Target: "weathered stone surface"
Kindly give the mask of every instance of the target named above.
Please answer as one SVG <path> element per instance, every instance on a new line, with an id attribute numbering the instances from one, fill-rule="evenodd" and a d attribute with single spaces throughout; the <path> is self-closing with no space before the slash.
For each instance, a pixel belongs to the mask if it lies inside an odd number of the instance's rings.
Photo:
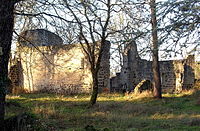
<path id="1" fill-rule="evenodd" d="M 117 91 L 121 89 L 126 85 L 128 89 L 129 90 L 133 90 L 136 86 L 141 81 L 145 79 L 149 80 L 153 82 L 152 61 L 148 61 L 140 58 L 137 52 L 137 47 L 135 41 L 130 41 L 132 42 L 128 43 L 126 49 L 125 47 L 125 52 L 123 56 L 123 67 L 121 68 L 121 72 L 116 75 L 115 77 L 111 78 L 111 90 L 113 91 Z M 194 60 L 194 56 L 188 56 L 188 59 L 178 60 L 160 61 L 160 69 L 161 79 L 162 91 L 165 92 L 179 92 L 185 89 L 191 88 L 194 84 L 195 77 L 194 72 L 194 66 L 195 62 Z"/>
<path id="2" fill-rule="evenodd" d="M 44 46 L 57 45 L 61 45 L 63 44 L 63 40 L 57 35 L 47 30 L 41 29 L 37 29 L 33 30 L 28 30 L 21 33 L 19 38 L 18 40 L 21 45 L 30 47 L 37 46 Z"/>
<path id="3" fill-rule="evenodd" d="M 24 44 L 18 48 L 19 55 L 19 59 L 21 63 L 23 70 L 23 87 L 29 92 L 42 90 L 43 91 L 47 91 L 57 93 L 64 93 L 68 94 L 81 93 L 88 93 L 91 91 L 92 81 L 92 76 L 90 70 L 90 65 L 88 61 L 87 57 L 82 48 L 80 44 L 60 45 L 55 43 L 51 44 L 51 42 L 48 46 L 44 46 L 36 40 L 37 48 L 30 46 L 24 46 L 27 44 Z M 110 67 L 110 61 L 109 63 L 110 55 L 110 42 L 107 42 L 103 52 L 100 71 L 98 76 L 99 82 L 99 88 L 109 88 L 110 82 L 109 83 Z"/>
<path id="4" fill-rule="evenodd" d="M 9 77 L 11 82 L 9 87 L 11 87 L 8 89 L 8 93 L 19 94 L 19 93 L 23 93 L 26 91 L 23 88 L 23 80 L 24 82 L 23 71 L 22 66 L 20 61 L 15 59 L 16 60 L 12 60 L 14 61 L 13 65 L 11 65 L 9 73 Z"/>
<path id="5" fill-rule="evenodd" d="M 196 80 L 200 80 L 200 62 L 196 62 L 195 67 L 195 78 Z"/>
<path id="6" fill-rule="evenodd" d="M 150 80 L 143 80 L 135 87 L 134 92 L 135 93 L 141 93 L 143 91 L 147 90 L 152 91 L 153 87 L 153 86 Z"/>

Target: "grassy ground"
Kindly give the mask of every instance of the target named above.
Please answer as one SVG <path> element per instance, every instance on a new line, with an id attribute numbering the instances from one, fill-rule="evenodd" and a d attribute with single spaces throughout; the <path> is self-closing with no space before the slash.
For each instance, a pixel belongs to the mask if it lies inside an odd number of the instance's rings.
<path id="1" fill-rule="evenodd" d="M 153 99 L 150 94 L 146 92 L 139 95 L 134 95 L 110 94 L 102 94 L 99 96 L 97 104 L 92 108 L 87 108 L 87 104 L 89 100 L 89 96 L 84 95 L 74 96 L 63 96 L 48 94 L 25 94 L 14 96 L 11 95 L 7 96 L 7 102 L 11 104 L 9 104 L 6 109 L 6 118 L 20 113 L 27 112 L 32 114 L 36 116 L 42 124 L 41 130 L 56 130 L 60 131 L 65 130 L 73 131 L 80 130 L 85 130 L 85 127 L 93 127 L 101 131 L 111 130 L 115 131 L 119 131 L 128 130 L 128 131 L 141 130 L 147 131 L 152 130 L 166 131 L 173 130 L 190 131 L 194 130 L 195 131 L 200 130 L 200 90 L 190 90 L 178 95 L 164 94 L 164 98 L 160 100 Z"/>

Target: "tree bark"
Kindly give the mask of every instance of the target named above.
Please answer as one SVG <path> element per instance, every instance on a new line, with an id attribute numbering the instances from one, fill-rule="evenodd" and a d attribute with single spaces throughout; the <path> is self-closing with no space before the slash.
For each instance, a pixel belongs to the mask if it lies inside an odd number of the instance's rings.
<path id="1" fill-rule="evenodd" d="M 98 72 L 97 74 L 98 71 L 97 70 L 93 70 L 92 73 L 93 83 L 93 87 L 92 94 L 90 100 L 89 106 L 94 106 L 92 105 L 96 104 L 96 102 L 98 94 Z"/>
<path id="2" fill-rule="evenodd" d="M 157 26 L 156 9 L 156 2 L 155 0 L 151 0 L 150 2 L 151 16 L 152 32 L 152 37 L 153 53 L 153 59 L 152 66 L 153 72 L 154 88 L 154 97 L 157 98 L 162 98 L 161 84 L 160 71 L 159 63 L 158 50 L 158 43 Z"/>
<path id="3" fill-rule="evenodd" d="M 13 32 L 14 20 L 14 7 L 15 1 L 13 0 L 1 0 L 0 3 L 0 127 L 3 131 L 4 129 L 4 125 L 5 107 L 5 102 L 6 90 L 8 83 L 8 68 L 9 56 L 11 48 L 11 44 Z"/>
<path id="4" fill-rule="evenodd" d="M 107 42 L 105 38 L 106 37 L 102 38 L 100 47 L 97 60 L 96 63 L 95 62 L 95 58 L 93 61 L 95 64 L 95 68 L 91 63 L 91 70 L 93 82 L 93 88 L 91 97 L 90 101 L 89 105 L 90 104 L 89 106 L 94 106 L 92 105 L 96 104 L 98 94 L 99 88 L 99 73 L 101 66 L 102 57 L 105 49 L 105 47 L 107 44 L 111 44 L 110 43 L 108 40 Z"/>

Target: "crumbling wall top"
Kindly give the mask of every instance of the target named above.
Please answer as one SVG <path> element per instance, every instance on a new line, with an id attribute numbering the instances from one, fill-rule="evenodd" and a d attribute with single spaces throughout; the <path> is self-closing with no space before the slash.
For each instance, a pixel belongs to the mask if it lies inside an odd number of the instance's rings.
<path id="1" fill-rule="evenodd" d="M 19 44 L 23 46 L 33 47 L 36 46 L 43 46 L 58 45 L 62 45 L 63 43 L 63 42 L 62 38 L 55 34 L 47 30 L 43 29 L 36 29 L 34 30 L 28 30 L 21 33 L 18 39 Z"/>

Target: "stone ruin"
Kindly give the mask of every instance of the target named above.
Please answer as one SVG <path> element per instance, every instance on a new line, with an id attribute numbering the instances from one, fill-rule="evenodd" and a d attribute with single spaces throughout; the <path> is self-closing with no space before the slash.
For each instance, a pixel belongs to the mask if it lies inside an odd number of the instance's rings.
<path id="1" fill-rule="evenodd" d="M 117 73 L 116 76 L 111 78 L 111 91 L 117 91 L 117 92 L 121 91 L 125 89 L 129 91 L 133 90 L 140 82 L 144 80 L 148 80 L 153 81 L 152 62 L 153 61 L 148 61 L 144 59 L 141 59 L 139 55 L 138 56 L 137 46 L 135 42 L 136 41 L 131 41 L 125 48 L 125 52 L 123 56 L 123 65 L 121 69 L 121 72 Z M 195 64 L 195 60 L 193 55 L 189 55 L 186 59 L 180 60 L 176 60 L 160 61 L 160 69 L 161 79 L 162 91 L 165 92 L 179 92 L 185 89 L 187 89 L 193 87 L 195 79 L 194 68 Z"/>
<path id="2" fill-rule="evenodd" d="M 92 79 L 87 59 L 80 44 L 64 44 L 61 38 L 53 33 L 42 29 L 25 31 L 21 33 L 21 37 L 19 39 L 19 46 L 17 50 L 18 54 L 14 64 L 11 64 L 10 71 L 10 77 L 14 88 L 22 88 L 28 92 L 47 90 L 51 92 L 59 93 L 59 92 L 68 94 L 77 93 L 87 93 L 91 92 Z M 130 91 L 137 87 L 144 81 L 151 82 L 153 81 L 152 62 L 140 58 L 135 41 L 132 41 L 125 47 L 125 51 L 123 55 L 123 65 L 121 69 L 121 72 L 117 73 L 115 77 L 110 78 L 110 42 L 107 42 L 103 53 L 100 72 L 99 73 L 99 86 L 102 91 L 120 92 L 124 90 Z M 185 89 L 191 88 L 194 84 L 195 79 L 200 79 L 200 69 L 195 71 L 197 65 L 200 67 L 200 64 L 199 64 L 195 64 L 194 56 L 190 55 L 187 59 L 179 60 L 160 61 L 160 69 L 162 88 L 162 92 L 179 92 Z"/>
<path id="3" fill-rule="evenodd" d="M 92 76 L 90 70 L 90 65 L 84 52 L 80 44 L 64 44 L 61 38 L 55 34 L 46 30 L 40 29 L 30 30 L 21 33 L 20 37 L 18 41 L 19 46 L 17 49 L 18 54 L 17 55 L 16 62 L 10 68 L 10 77 L 14 87 L 22 87 L 28 92 L 40 91 L 49 92 L 69 94 L 82 93 L 87 93 L 91 92 L 92 80 Z M 107 41 L 103 52 L 100 70 L 98 78 L 99 80 L 99 87 L 101 91 L 104 88 L 109 88 L 110 84 L 109 78 L 110 74 L 110 61 L 109 63 L 110 55 L 110 42 Z"/>

